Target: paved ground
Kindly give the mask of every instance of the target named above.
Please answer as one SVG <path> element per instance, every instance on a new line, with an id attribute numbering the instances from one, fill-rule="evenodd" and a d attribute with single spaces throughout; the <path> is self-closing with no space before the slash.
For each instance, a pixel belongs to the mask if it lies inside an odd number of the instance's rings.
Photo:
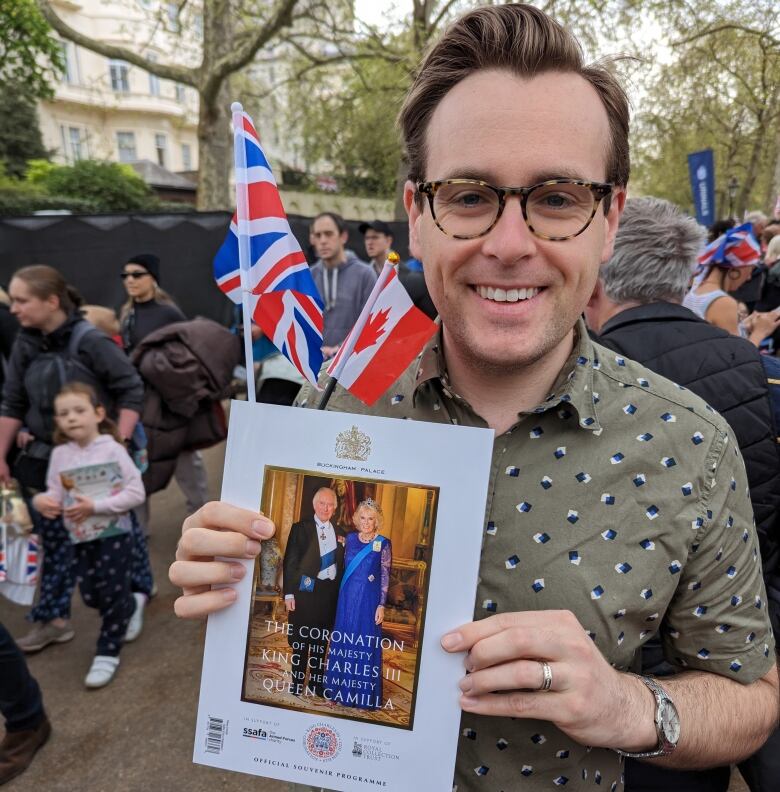
<path id="1" fill-rule="evenodd" d="M 107 688 L 88 692 L 82 685 L 93 655 L 99 617 L 74 597 L 73 622 L 77 635 L 70 643 L 51 647 L 29 658 L 29 666 L 41 685 L 54 733 L 29 770 L 5 787 L 10 792 L 184 792 L 224 791 L 280 792 L 287 787 L 278 782 L 227 773 L 193 764 L 191 758 L 205 625 L 181 621 L 173 615 L 174 589 L 166 577 L 185 513 L 184 501 L 176 484 L 152 498 L 153 524 L 150 548 L 159 594 L 148 607 L 144 631 L 136 642 L 125 647 L 116 679 Z M 24 610 L 0 597 L 0 618 L 15 636 L 25 633 Z M 216 498 L 220 489 L 224 445 L 206 452 L 212 496 Z"/>
<path id="2" fill-rule="evenodd" d="M 29 770 L 6 786 L 8 792 L 234 792 L 282 792 L 287 786 L 278 782 L 215 770 L 192 764 L 191 758 L 205 625 L 181 621 L 172 614 L 175 591 L 166 576 L 185 514 L 184 500 L 175 484 L 153 498 L 153 530 L 150 547 L 159 593 L 148 607 L 145 628 L 139 640 L 123 649 L 122 662 L 116 678 L 105 690 L 87 691 L 82 683 L 91 661 L 98 627 L 97 615 L 74 598 L 73 621 L 77 635 L 71 643 L 51 647 L 29 658 L 29 666 L 41 685 L 54 733 Z M 0 618 L 15 636 L 25 633 L 24 610 L 0 598 Z M 216 498 L 220 489 L 224 445 L 206 452 L 212 496 Z M 729 792 L 748 792 L 737 772 Z"/>

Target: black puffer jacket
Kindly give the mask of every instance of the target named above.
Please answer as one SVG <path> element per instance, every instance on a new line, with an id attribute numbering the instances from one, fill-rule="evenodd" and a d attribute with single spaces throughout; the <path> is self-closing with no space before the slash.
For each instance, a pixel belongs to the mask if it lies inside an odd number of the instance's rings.
<path id="1" fill-rule="evenodd" d="M 744 459 L 760 543 L 765 576 L 769 588 L 780 594 L 780 453 L 770 405 L 766 375 L 757 350 L 754 345 L 706 322 L 681 305 L 659 302 L 627 309 L 605 323 L 598 338 L 599 343 L 641 363 L 653 371 L 687 388 L 704 399 L 726 419 L 734 431 Z"/>
<path id="2" fill-rule="evenodd" d="M 60 376 L 53 376 L 54 367 L 43 363 L 51 352 L 65 360 L 71 335 L 76 324 L 84 321 L 80 313 L 74 313 L 58 328 L 48 335 L 34 329 L 21 329 L 14 344 L 3 389 L 1 415 L 23 421 L 39 440 L 50 444 L 53 427 L 53 401 L 62 384 Z M 123 408 L 141 412 L 143 404 L 143 382 L 124 352 L 107 335 L 95 328 L 91 328 L 81 338 L 77 351 L 78 368 L 70 379 L 80 380 L 96 386 L 106 400 L 110 401 L 109 412 L 117 412 Z M 79 376 L 78 367 L 91 373 L 91 377 Z"/>

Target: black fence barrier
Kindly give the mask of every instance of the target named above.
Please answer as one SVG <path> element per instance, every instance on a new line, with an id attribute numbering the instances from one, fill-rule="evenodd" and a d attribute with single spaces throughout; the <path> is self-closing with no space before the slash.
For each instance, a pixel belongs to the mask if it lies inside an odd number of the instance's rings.
<path id="1" fill-rule="evenodd" d="M 233 314 L 232 304 L 217 290 L 212 273 L 212 261 L 227 232 L 231 215 L 227 212 L 176 213 L 112 215 L 63 215 L 0 218 L 0 285 L 6 288 L 14 271 L 29 264 L 48 264 L 59 270 L 68 281 L 79 290 L 87 302 L 117 308 L 127 299 L 118 274 L 129 257 L 142 252 L 152 252 L 161 258 L 161 286 L 172 295 L 188 317 L 204 316 L 229 325 Z M 315 259 L 308 243 L 309 218 L 292 215 L 288 217 L 292 230 L 311 262 Z M 404 260 L 408 255 L 408 230 L 405 222 L 390 223 L 395 232 L 394 247 Z M 349 235 L 347 246 L 365 260 L 365 250 L 357 221 L 348 221 Z"/>

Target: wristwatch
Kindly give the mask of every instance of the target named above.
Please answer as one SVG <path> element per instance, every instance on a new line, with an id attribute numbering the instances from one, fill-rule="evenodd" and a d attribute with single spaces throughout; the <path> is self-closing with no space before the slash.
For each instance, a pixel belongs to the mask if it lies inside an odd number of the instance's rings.
<path id="1" fill-rule="evenodd" d="M 675 705 L 664 689 L 656 680 L 651 677 L 636 675 L 650 690 L 656 699 L 655 724 L 658 740 L 658 745 L 654 750 L 643 752 L 628 752 L 618 749 L 616 753 L 629 758 L 650 758 L 670 755 L 675 749 L 679 740 L 681 728 L 679 715 Z"/>

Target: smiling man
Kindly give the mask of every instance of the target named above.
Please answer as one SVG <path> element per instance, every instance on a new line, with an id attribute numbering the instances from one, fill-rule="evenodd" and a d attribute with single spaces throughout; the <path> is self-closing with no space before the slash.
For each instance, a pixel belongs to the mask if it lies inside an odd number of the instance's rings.
<path id="1" fill-rule="evenodd" d="M 689 768 L 734 762 L 759 747 L 778 720 L 778 698 L 774 651 L 743 464 L 727 424 L 698 398 L 640 366 L 592 343 L 580 318 L 612 249 L 629 175 L 627 99 L 607 68 L 584 65 L 577 41 L 544 13 L 526 4 L 483 7 L 456 21 L 426 57 L 399 116 L 411 173 L 405 189 L 412 253 L 425 261 L 425 278 L 442 322 L 440 333 L 370 412 L 379 415 L 493 428 L 495 439 L 485 524 L 456 529 L 485 531 L 474 620 L 441 637 L 445 650 L 464 653 L 466 673 L 460 683 L 463 714 L 455 780 L 458 790 L 622 788 L 622 754 Z M 274 528 L 268 520 L 225 504 L 213 504 L 188 519 L 170 578 L 185 589 L 175 608 L 180 616 L 199 616 L 231 604 L 236 594 L 208 586 L 229 581 L 244 571 L 231 563 L 195 560 L 207 556 L 247 557 Z M 659 634 L 668 658 L 680 672 L 659 682 L 629 673 L 641 644 Z M 347 393 L 337 389 L 328 408 L 351 412 L 368 411 Z M 315 406 L 316 396 L 304 389 L 298 405 Z"/>

